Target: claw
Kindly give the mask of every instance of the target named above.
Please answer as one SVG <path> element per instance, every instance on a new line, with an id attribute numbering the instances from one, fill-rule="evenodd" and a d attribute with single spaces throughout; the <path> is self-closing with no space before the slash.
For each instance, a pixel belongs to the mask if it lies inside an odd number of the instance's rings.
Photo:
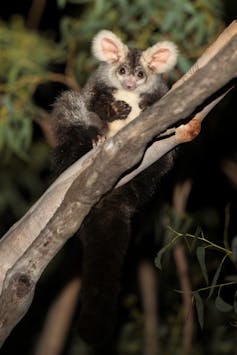
<path id="1" fill-rule="evenodd" d="M 100 135 L 97 135 L 96 139 L 94 139 L 92 140 L 92 144 L 93 148 L 94 148 L 99 145 L 100 145 L 105 142 L 106 138 L 106 136 L 102 135 L 104 136 Z"/>

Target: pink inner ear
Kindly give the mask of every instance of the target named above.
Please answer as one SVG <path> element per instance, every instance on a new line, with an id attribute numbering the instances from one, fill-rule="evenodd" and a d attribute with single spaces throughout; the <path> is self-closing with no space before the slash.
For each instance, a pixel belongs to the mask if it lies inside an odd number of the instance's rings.
<path id="1" fill-rule="evenodd" d="M 159 68 L 160 65 L 165 64 L 168 60 L 171 54 L 170 50 L 165 48 L 159 48 L 152 56 L 152 58 L 149 64 L 149 67 L 152 68 Z"/>
<path id="2" fill-rule="evenodd" d="M 119 50 L 117 46 L 114 41 L 108 38 L 104 38 L 103 40 L 102 38 L 102 50 L 104 55 L 108 61 L 114 62 L 118 60 L 119 58 Z"/>

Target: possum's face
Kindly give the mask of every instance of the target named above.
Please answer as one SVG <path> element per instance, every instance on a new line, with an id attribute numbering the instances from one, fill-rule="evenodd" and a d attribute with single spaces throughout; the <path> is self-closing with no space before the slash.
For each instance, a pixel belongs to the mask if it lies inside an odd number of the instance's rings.
<path id="1" fill-rule="evenodd" d="M 163 73 L 172 69 L 176 63 L 177 57 L 177 49 L 173 42 L 166 41 L 157 43 L 153 46 L 143 51 L 139 49 L 129 49 L 112 31 L 102 30 L 93 38 L 92 51 L 95 57 L 101 61 L 107 63 L 106 69 L 104 74 L 109 79 L 111 86 L 129 91 L 144 92 L 151 90 L 157 78 L 157 74 Z"/>
<path id="2" fill-rule="evenodd" d="M 114 73 L 122 88 L 129 91 L 132 91 L 142 86 L 146 83 L 147 79 L 147 74 L 145 69 L 142 65 L 140 61 L 142 53 L 143 52 L 137 49 L 131 49 L 128 53 L 125 60 L 116 67 L 115 68 Z"/>

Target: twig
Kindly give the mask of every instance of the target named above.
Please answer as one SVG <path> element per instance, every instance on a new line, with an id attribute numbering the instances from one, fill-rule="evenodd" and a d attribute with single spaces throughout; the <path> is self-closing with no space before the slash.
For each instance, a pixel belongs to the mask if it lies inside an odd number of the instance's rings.
<path id="1" fill-rule="evenodd" d="M 41 19 L 46 5 L 47 0 L 33 0 L 31 6 L 28 16 L 27 23 L 27 27 L 34 30 L 38 28 L 40 24 Z"/>
<path id="2" fill-rule="evenodd" d="M 220 284 L 212 285 L 200 288 L 196 290 L 191 290 L 191 294 L 194 294 L 196 292 L 201 292 L 217 288 L 221 289 L 223 287 L 229 286 L 236 285 L 237 283 L 236 281 L 232 281 L 223 283 Z M 175 290 L 175 292 L 183 294 L 183 290 Z M 226 260 L 226 257 L 222 258 L 224 259 L 225 258 Z"/>
<path id="3" fill-rule="evenodd" d="M 39 125 L 42 130 L 43 133 L 46 141 L 50 147 L 52 147 L 56 146 L 56 140 L 51 128 L 51 124 L 50 119 L 51 118 L 50 113 L 49 115 L 47 111 L 38 108 L 37 111 L 39 112 L 40 116 L 41 117 L 36 116 L 33 118 L 35 122 Z"/>
<path id="4" fill-rule="evenodd" d="M 223 171 L 226 175 L 232 185 L 236 190 L 237 188 L 237 163 L 233 160 L 229 159 L 225 159 L 222 164 L 221 166 Z"/>
<path id="5" fill-rule="evenodd" d="M 76 55 L 76 45 L 75 41 L 70 41 L 72 42 L 69 42 L 68 52 L 66 64 L 65 73 L 66 77 L 70 87 L 76 89 L 74 90 L 79 90 L 80 88 L 80 87 L 75 78 L 75 77 L 73 69 L 75 65 Z"/>
<path id="6" fill-rule="evenodd" d="M 225 214 L 224 229 L 223 236 L 224 234 L 223 243 L 225 248 L 229 250 L 231 249 L 228 238 L 229 234 L 228 231 L 229 233 L 230 216 L 230 203 L 228 203 L 225 209 Z"/>
<path id="7" fill-rule="evenodd" d="M 144 320 L 144 348 L 143 355 L 154 355 L 158 354 L 158 318 L 157 295 L 157 276 L 154 269 L 153 265 L 147 261 L 141 261 L 138 267 L 138 275 L 141 295 L 143 308 Z"/>
<path id="8" fill-rule="evenodd" d="M 184 315 L 183 340 L 183 354 L 190 354 L 192 346 L 193 326 L 192 296 L 192 290 L 188 274 L 188 265 L 184 249 L 182 244 L 178 242 L 175 244 L 174 251 L 174 257 L 176 265 L 181 288 L 183 292 L 182 294 Z M 173 203 L 178 215 L 181 217 L 185 212 L 188 198 L 190 193 L 191 187 L 191 182 L 188 180 L 183 183 L 184 184 L 179 184 L 175 187 L 173 199 Z"/>

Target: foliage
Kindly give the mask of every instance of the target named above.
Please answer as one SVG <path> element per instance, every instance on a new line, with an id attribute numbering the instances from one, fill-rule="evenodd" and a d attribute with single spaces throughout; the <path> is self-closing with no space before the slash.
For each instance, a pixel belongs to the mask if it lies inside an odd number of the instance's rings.
<path id="1" fill-rule="evenodd" d="M 0 175 L 0 191 L 1 195 L 0 202 L 0 215 L 4 216 L 6 213 L 13 212 L 16 217 L 21 218 L 22 212 L 26 212 L 29 207 L 29 204 L 36 200 L 45 188 L 45 181 L 44 172 L 48 154 L 48 147 L 42 142 L 37 142 L 30 148 L 31 164 L 29 165 L 27 161 L 22 162 L 16 157 L 11 157 L 11 164 L 1 162 L 2 168 Z M 16 175 L 16 169 L 18 172 Z"/>
<path id="2" fill-rule="evenodd" d="M 195 249 L 197 260 L 199 264 L 201 273 L 207 286 L 198 288 L 198 289 L 192 291 L 193 298 L 193 302 L 196 308 L 198 320 L 202 329 L 204 326 L 204 301 L 200 294 L 208 290 L 207 299 L 210 299 L 216 289 L 218 290 L 215 300 L 215 304 L 218 310 L 222 312 L 229 312 L 234 310 L 237 316 L 236 309 L 236 297 L 233 298 L 233 305 L 228 304 L 223 300 L 221 296 L 221 292 L 222 288 L 233 285 L 237 285 L 237 281 L 233 281 L 218 283 L 220 276 L 224 263 L 227 258 L 233 260 L 233 251 L 217 244 L 205 238 L 205 237 L 202 231 L 200 235 L 194 235 L 187 233 L 179 233 L 174 230 L 170 228 L 172 235 L 168 243 L 164 247 L 160 249 L 155 260 L 156 265 L 160 270 L 162 267 L 162 259 L 165 253 L 172 247 L 181 240 L 185 240 L 188 247 L 190 251 L 194 248 L 194 243 L 195 243 Z M 211 249 L 214 250 L 223 254 L 224 254 L 214 274 L 211 284 L 209 286 L 208 274 L 206 262 L 206 252 Z M 197 242 L 199 246 L 196 246 Z"/>
<path id="3" fill-rule="evenodd" d="M 0 147 L 1 155 L 4 153 L 8 154 L 14 153 L 22 159 L 27 160 L 27 153 L 32 141 L 32 123 L 35 115 L 39 115 L 33 100 L 33 96 L 36 89 L 39 84 L 48 80 L 50 75 L 48 68 L 49 63 L 56 60 L 63 59 L 63 53 L 54 42 L 44 38 L 33 32 L 29 32 L 24 25 L 22 19 L 15 16 L 7 26 L 4 22 L 0 22 L 0 45 L 1 49 L 0 56 L 0 89 L 1 95 L 0 126 Z"/>

